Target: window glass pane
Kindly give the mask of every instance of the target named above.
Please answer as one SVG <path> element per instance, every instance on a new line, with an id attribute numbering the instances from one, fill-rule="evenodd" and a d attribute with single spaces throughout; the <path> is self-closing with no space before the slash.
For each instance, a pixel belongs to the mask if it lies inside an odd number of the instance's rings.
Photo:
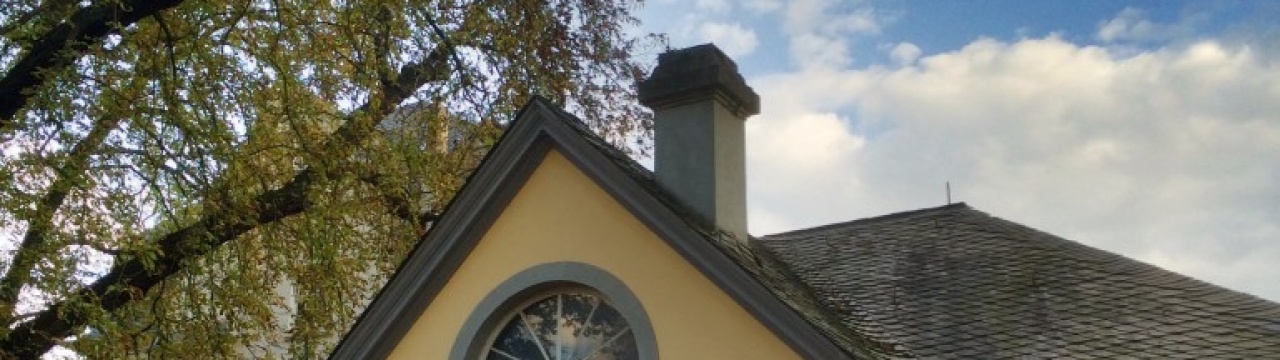
<path id="1" fill-rule="evenodd" d="M 508 354 L 520 359 L 541 359 L 540 351 L 534 339 L 524 326 L 519 315 L 517 315 L 503 327 L 492 346 L 495 351 L 491 351 L 491 355 L 490 359 L 494 359 L 494 352 L 500 352 Z M 505 357 L 500 356 L 495 359 L 505 359 Z"/>
<path id="2" fill-rule="evenodd" d="M 493 360 L 537 360 L 541 359 L 554 360 L 638 360 L 634 337 L 624 319 L 617 310 L 594 294 L 582 292 L 567 292 L 550 295 L 534 302 L 519 311 L 499 332 L 486 358 Z"/>
<path id="3" fill-rule="evenodd" d="M 535 336 L 541 343 L 548 354 L 553 350 L 557 324 L 556 317 L 558 305 L 557 296 L 551 296 L 536 302 L 524 309 L 525 319 L 529 328 L 534 332 Z M 555 359 L 554 355 L 551 359 Z"/>
<path id="4" fill-rule="evenodd" d="M 636 344 L 634 338 L 629 331 L 624 336 L 620 336 L 616 338 L 607 346 L 601 350 L 599 354 L 591 358 L 593 360 L 638 360 L 639 358 Z"/>

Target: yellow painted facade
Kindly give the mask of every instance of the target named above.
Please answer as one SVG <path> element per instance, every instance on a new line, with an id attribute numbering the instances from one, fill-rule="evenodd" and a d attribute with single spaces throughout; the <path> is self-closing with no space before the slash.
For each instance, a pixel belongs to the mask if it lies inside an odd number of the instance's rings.
<path id="1" fill-rule="evenodd" d="M 390 359 L 447 359 L 460 329 L 476 304 L 498 285 L 516 273 L 540 263 L 570 261 L 590 264 L 605 270 L 621 280 L 632 290 L 644 308 L 653 326 L 660 357 L 665 360 L 694 359 L 800 359 L 793 350 L 645 226 L 562 155 L 553 150 L 543 161 L 432 303 L 391 353 Z"/>

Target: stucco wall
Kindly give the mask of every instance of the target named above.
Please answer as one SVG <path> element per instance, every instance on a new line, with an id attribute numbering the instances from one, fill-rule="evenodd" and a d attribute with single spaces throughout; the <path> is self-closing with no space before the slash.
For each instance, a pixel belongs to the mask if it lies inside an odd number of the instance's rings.
<path id="1" fill-rule="evenodd" d="M 798 355 L 647 228 L 557 152 L 552 151 L 435 299 L 390 355 L 391 359 L 446 359 L 462 325 L 476 304 L 496 286 L 521 270 L 546 262 L 571 261 L 592 264 L 616 276 L 630 287 L 647 312 L 655 332 L 660 356 L 663 360 L 680 359 L 799 359 Z"/>

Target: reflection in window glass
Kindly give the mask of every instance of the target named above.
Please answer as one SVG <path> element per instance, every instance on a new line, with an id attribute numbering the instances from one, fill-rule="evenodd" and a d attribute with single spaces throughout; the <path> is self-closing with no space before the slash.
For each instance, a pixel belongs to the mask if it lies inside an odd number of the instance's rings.
<path id="1" fill-rule="evenodd" d="M 584 293 L 557 293 L 538 300 L 517 312 L 500 330 L 490 347 L 487 356 L 488 360 L 638 360 L 638 355 L 634 337 L 625 321 L 616 309 L 594 294 Z"/>

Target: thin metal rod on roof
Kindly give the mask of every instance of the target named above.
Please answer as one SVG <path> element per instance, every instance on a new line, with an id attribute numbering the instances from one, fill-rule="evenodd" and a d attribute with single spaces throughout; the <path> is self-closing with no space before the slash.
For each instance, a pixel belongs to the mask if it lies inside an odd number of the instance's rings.
<path id="1" fill-rule="evenodd" d="M 950 184 L 948 180 L 945 184 L 946 200 L 946 204 L 948 205 L 952 204 Z"/>

